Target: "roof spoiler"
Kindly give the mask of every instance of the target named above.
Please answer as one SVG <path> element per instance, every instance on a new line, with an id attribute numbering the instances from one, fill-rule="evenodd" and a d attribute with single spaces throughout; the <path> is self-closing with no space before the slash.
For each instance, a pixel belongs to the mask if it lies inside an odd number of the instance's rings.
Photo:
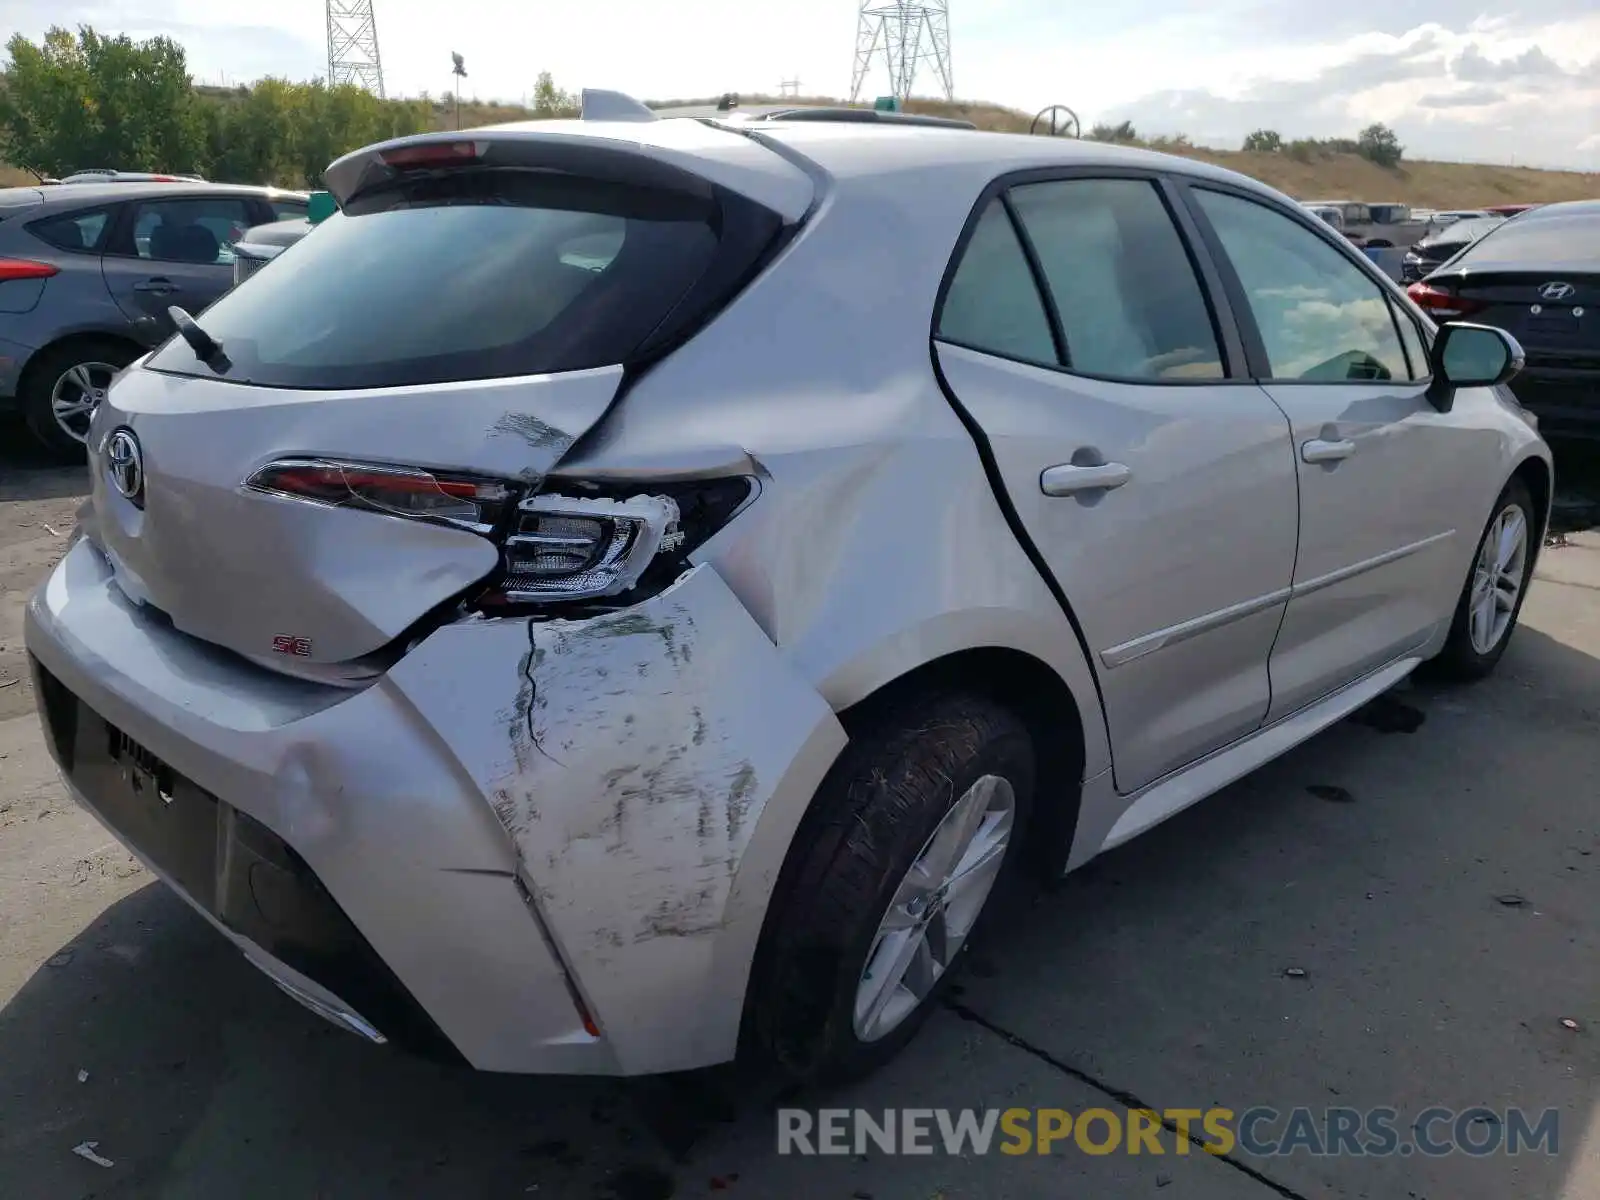
<path id="1" fill-rule="evenodd" d="M 586 88 L 582 91 L 581 104 L 581 119 L 585 121 L 629 121 L 634 122 L 655 121 L 657 117 L 653 110 L 637 100 L 619 91 Z"/>

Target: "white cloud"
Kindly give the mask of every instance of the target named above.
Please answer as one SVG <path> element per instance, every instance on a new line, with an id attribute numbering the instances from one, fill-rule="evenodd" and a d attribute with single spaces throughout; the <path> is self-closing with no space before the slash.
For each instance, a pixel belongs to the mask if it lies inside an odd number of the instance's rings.
<path id="1" fill-rule="evenodd" d="M 1453 156 L 1600 167 L 1600 19 L 1590 0 L 1519 0 L 1515 16 L 1450 11 L 1433 0 L 1349 0 L 1310 9 L 1281 0 L 1212 0 L 1203 9 L 1185 0 L 1134 0 L 1066 9 L 1054 0 L 973 0 L 952 13 L 957 93 L 1035 111 L 1055 102 L 1071 105 L 1086 122 L 1127 117 L 1147 133 L 1186 133 L 1196 140 L 1234 146 L 1251 129 L 1271 126 L 1287 136 L 1349 135 L 1375 119 L 1394 125 L 1412 156 Z M 564 87 L 613 86 L 649 98 L 776 90 L 779 80 L 798 77 L 807 92 L 840 95 L 849 89 L 856 16 L 854 0 L 609 0 L 591 5 L 536 5 L 517 0 L 374 0 L 386 77 L 391 94 L 441 93 L 451 87 L 449 51 L 463 53 L 469 73 L 464 92 L 482 99 L 521 100 L 547 68 Z M 325 73 L 324 0 L 280 0 L 266 7 L 235 0 L 0 0 L 0 25 L 37 38 L 49 24 L 90 23 L 103 31 L 173 35 L 188 48 L 192 72 L 203 81 L 239 83 L 270 73 L 302 78 Z M 885 87 L 881 71 L 868 81 L 868 95 Z"/>
<path id="2" fill-rule="evenodd" d="M 1339 45 L 1314 48 L 1321 61 L 1308 73 L 1305 59 L 1259 71 L 1241 85 L 1236 81 L 1154 93 L 1108 109 L 1109 117 L 1132 120 L 1145 133 L 1184 131 L 1198 141 L 1234 146 L 1252 129 L 1267 127 L 1290 136 L 1350 136 L 1374 120 L 1393 126 L 1413 157 L 1431 156 L 1600 169 L 1593 139 L 1600 123 L 1600 15 L 1580 17 L 1537 27 L 1518 27 L 1504 19 L 1477 19 L 1456 30 L 1434 22 L 1401 35 L 1363 34 Z"/>

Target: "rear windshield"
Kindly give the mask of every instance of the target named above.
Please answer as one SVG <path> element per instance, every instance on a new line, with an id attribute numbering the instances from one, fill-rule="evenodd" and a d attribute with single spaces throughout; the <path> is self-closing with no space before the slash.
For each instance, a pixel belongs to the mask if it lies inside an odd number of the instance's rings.
<path id="1" fill-rule="evenodd" d="M 564 371 L 620 363 L 651 333 L 708 267 L 717 249 L 715 204 L 711 200 L 547 173 L 502 170 L 450 173 L 367 194 L 314 228 L 306 237 L 199 316 L 201 325 L 224 348 L 220 376 L 240 383 L 313 389 L 400 386 Z M 155 354 L 148 366 L 172 373 L 215 376 L 179 337 Z"/>
<path id="2" fill-rule="evenodd" d="M 1441 247 L 1451 245 L 1459 247 L 1485 235 L 1487 231 L 1502 223 L 1497 220 L 1476 219 L 1461 221 L 1454 223 L 1439 233 L 1422 240 L 1428 245 Z"/>
<path id="3" fill-rule="evenodd" d="M 1458 262 L 1458 266 L 1485 263 L 1513 265 L 1524 263 L 1535 269 L 1555 265 L 1600 268 L 1600 212 L 1590 211 L 1568 215 L 1520 215 L 1504 222 L 1486 234 Z"/>

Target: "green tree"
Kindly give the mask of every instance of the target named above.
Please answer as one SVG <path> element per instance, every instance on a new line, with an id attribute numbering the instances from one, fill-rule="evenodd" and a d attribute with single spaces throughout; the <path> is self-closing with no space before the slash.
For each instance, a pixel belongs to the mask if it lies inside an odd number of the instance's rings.
<path id="1" fill-rule="evenodd" d="M 204 104 L 211 178 L 297 188 L 319 186 L 326 167 L 336 159 L 363 146 L 397 136 L 421 132 L 431 127 L 431 106 L 420 101 L 384 101 L 353 85 L 328 86 L 320 79 L 305 84 L 270 78 L 219 96 L 208 96 Z"/>
<path id="2" fill-rule="evenodd" d="M 1266 129 L 1262 129 L 1253 132 L 1244 139 L 1243 150 L 1249 152 L 1277 153 L 1282 151 L 1284 146 L 1283 139 L 1277 131 Z"/>
<path id="3" fill-rule="evenodd" d="M 204 132 L 181 45 L 161 36 L 136 43 L 126 36 L 104 37 L 85 25 L 75 34 L 54 26 L 37 46 L 21 35 L 10 38 L 4 88 L 0 90 L 0 125 L 11 159 L 30 169 L 60 174 L 89 167 L 108 166 L 133 170 L 192 171 L 205 154 Z"/>
<path id="4" fill-rule="evenodd" d="M 1397 167 L 1402 160 L 1404 149 L 1394 131 L 1382 123 L 1374 123 L 1360 132 L 1357 141 L 1357 153 L 1380 167 L 1391 168 Z"/>
<path id="5" fill-rule="evenodd" d="M 561 89 L 556 85 L 550 72 L 544 71 L 539 74 L 535 86 L 533 112 L 536 117 L 543 119 L 578 116 L 581 108 L 581 101 L 578 97 Z"/>
<path id="6" fill-rule="evenodd" d="M 1137 132 L 1131 121 L 1124 120 L 1115 126 L 1103 123 L 1093 126 L 1088 136 L 1088 140 L 1103 142 L 1129 144 L 1139 141 Z"/>

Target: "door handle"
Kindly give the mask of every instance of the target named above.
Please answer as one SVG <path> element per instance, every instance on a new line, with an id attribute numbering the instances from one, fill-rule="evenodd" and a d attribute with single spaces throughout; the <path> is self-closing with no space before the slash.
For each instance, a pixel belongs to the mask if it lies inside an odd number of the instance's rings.
<path id="1" fill-rule="evenodd" d="M 170 294 L 182 290 L 169 279 L 162 277 L 157 277 L 137 282 L 133 285 L 133 290 L 158 294 Z"/>
<path id="2" fill-rule="evenodd" d="M 1111 490 L 1121 487 L 1131 479 L 1132 473 L 1127 465 L 1112 462 L 1093 466 L 1082 466 L 1068 463 L 1047 468 L 1041 473 L 1040 482 L 1041 490 L 1046 496 L 1059 497 L 1097 490 Z"/>
<path id="3" fill-rule="evenodd" d="M 1302 443 L 1301 454 L 1303 461 L 1309 464 L 1325 463 L 1342 461 L 1355 452 L 1355 442 L 1346 438 L 1334 440 L 1318 438 Z"/>

